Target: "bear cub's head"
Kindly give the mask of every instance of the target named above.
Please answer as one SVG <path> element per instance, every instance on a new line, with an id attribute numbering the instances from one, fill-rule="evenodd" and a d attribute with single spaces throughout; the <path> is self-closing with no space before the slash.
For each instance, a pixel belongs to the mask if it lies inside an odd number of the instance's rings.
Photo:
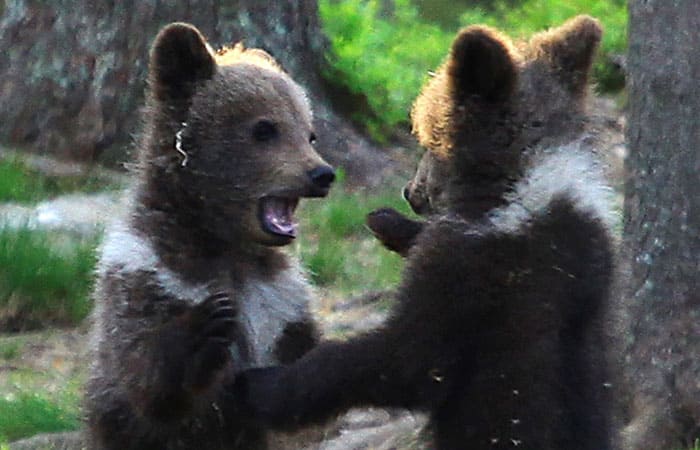
<path id="1" fill-rule="evenodd" d="M 522 175 L 530 159 L 543 149 L 560 146 L 579 137 L 585 126 L 584 112 L 589 74 L 602 31 L 598 22 L 590 17 L 579 15 L 557 28 L 537 34 L 528 43 L 515 43 L 497 31 L 484 26 L 469 26 L 457 34 L 445 62 L 426 84 L 413 106 L 412 115 L 413 130 L 421 145 L 427 149 L 414 178 L 405 187 L 404 196 L 418 214 L 455 213 L 467 219 L 474 219 L 505 202 L 504 197 Z"/>
<path id="2" fill-rule="evenodd" d="M 305 93 L 281 68 L 270 55 L 260 49 L 245 49 L 241 44 L 214 53 L 196 27 L 182 23 L 173 23 L 161 30 L 152 46 L 149 65 L 149 93 L 147 102 L 145 131 L 146 141 L 142 146 L 140 161 L 145 186 L 142 190 L 141 201 L 151 210 L 162 211 L 195 233 L 209 235 L 222 242 L 252 242 L 274 246 L 288 244 L 297 234 L 294 212 L 301 197 L 325 197 L 334 179 L 334 171 L 316 152 L 311 110 Z"/>

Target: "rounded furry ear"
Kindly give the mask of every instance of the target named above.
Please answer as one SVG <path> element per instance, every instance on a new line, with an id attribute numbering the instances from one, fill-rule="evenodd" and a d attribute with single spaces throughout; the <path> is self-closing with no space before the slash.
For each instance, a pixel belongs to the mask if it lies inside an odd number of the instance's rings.
<path id="1" fill-rule="evenodd" d="M 559 27 L 537 34 L 531 40 L 531 45 L 537 52 L 540 58 L 545 58 L 551 65 L 562 82 L 574 93 L 583 93 L 586 86 L 593 61 L 602 36 L 602 28 L 599 22 L 590 16 L 580 15 L 569 20 Z"/>
<path id="2" fill-rule="evenodd" d="M 216 69 L 214 56 L 205 39 L 197 28 L 189 24 L 183 23 L 172 23 L 163 28 L 157 36 L 151 49 L 149 65 L 149 78 L 150 84 L 157 98 L 162 100 L 171 99 L 182 99 L 190 97 L 193 93 L 193 88 L 195 83 L 212 77 Z"/>
<path id="3" fill-rule="evenodd" d="M 460 103 L 466 99 L 475 96 L 490 101 L 499 101 L 508 98 L 514 89 L 517 78 L 517 69 L 511 53 L 509 39 L 496 31 L 484 26 L 471 26 L 460 31 L 453 42 L 447 64 L 447 74 L 450 80 L 453 94 Z"/>

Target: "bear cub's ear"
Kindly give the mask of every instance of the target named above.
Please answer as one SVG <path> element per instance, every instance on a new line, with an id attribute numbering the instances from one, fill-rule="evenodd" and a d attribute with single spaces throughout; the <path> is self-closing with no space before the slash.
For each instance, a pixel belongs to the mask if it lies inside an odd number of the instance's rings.
<path id="1" fill-rule="evenodd" d="M 211 78 L 215 74 L 216 64 L 213 54 L 199 30 L 190 24 L 182 23 L 172 23 L 163 28 L 157 36 L 151 49 L 149 67 L 149 80 L 156 97 L 161 100 L 172 100 L 185 99 L 192 95 L 195 82 Z"/>
<path id="2" fill-rule="evenodd" d="M 590 16 L 581 15 L 571 19 L 559 27 L 534 36 L 530 44 L 534 47 L 539 47 L 541 51 L 548 59 L 563 83 L 575 94 L 583 93 L 586 86 L 593 61 L 602 36 L 602 28 L 599 22 Z"/>
<path id="3" fill-rule="evenodd" d="M 500 36 L 496 31 L 484 26 L 471 26 L 459 32 L 452 45 L 447 65 L 447 73 L 451 86 L 452 94 L 459 104 L 471 97 L 475 97 L 493 102 L 507 99 L 514 89 L 517 79 L 517 68 L 509 50 L 507 38 Z"/>

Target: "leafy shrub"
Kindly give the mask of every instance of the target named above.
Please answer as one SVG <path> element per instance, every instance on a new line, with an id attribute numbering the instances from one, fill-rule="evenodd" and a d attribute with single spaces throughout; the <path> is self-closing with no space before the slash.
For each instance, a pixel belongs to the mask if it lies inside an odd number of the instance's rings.
<path id="1" fill-rule="evenodd" d="M 446 53 L 456 30 L 447 30 L 421 19 L 417 9 L 409 0 L 395 0 L 390 14 L 383 13 L 382 6 L 385 2 L 377 0 L 319 0 L 319 9 L 325 31 L 331 42 L 331 49 L 327 57 L 330 68 L 324 73 L 330 82 L 338 84 L 364 99 L 370 110 L 357 111 L 357 120 L 365 126 L 374 138 L 383 142 L 396 126 L 407 126 L 409 109 L 429 71 L 437 68 Z M 513 36 L 526 38 L 535 32 L 557 25 L 576 14 L 587 13 L 600 19 L 605 27 L 601 56 L 595 67 L 595 77 L 602 90 L 612 90 L 621 88 L 620 74 L 608 60 L 608 55 L 624 52 L 626 45 L 626 2 L 622 0 L 525 0 L 518 2 L 495 0 L 489 9 L 468 8 L 460 18 L 461 25 L 482 23 L 497 27 Z"/>
<path id="2" fill-rule="evenodd" d="M 89 293 L 95 259 L 96 242 L 92 240 L 61 245 L 56 236 L 46 232 L 23 227 L 18 229 L 8 228 L 0 228 L 0 329 L 9 330 L 18 330 L 32 328 L 45 324 L 76 324 L 86 316 L 90 308 Z"/>

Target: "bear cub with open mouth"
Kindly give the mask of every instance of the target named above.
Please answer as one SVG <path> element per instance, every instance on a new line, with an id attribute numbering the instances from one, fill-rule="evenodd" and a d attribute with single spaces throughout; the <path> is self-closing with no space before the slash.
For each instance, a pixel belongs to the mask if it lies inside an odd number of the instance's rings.
<path id="1" fill-rule="evenodd" d="M 294 212 L 301 197 L 325 197 L 334 179 L 333 169 L 317 154 L 310 107 L 304 92 L 265 51 L 238 46 L 214 53 L 196 28 L 180 22 L 165 27 L 156 38 L 150 54 L 147 97 L 143 132 L 138 145 L 138 177 L 125 215 L 108 228 L 98 264 L 93 333 L 93 362 L 86 395 L 87 437 L 90 449 L 268 449 L 266 433 L 261 427 L 243 422 L 231 399 L 230 386 L 237 372 L 246 368 L 291 363 L 314 346 L 319 336 L 307 308 L 311 293 L 297 261 L 279 250 L 298 235 Z"/>

